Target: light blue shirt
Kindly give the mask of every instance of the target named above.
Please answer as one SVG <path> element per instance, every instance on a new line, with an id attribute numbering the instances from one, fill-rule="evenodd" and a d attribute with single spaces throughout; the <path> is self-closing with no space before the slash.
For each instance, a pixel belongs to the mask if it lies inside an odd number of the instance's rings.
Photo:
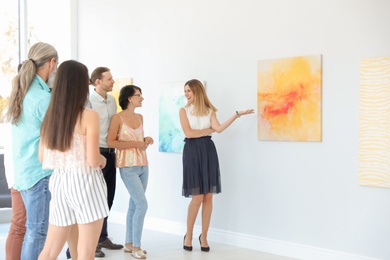
<path id="1" fill-rule="evenodd" d="M 91 91 L 89 99 L 90 103 L 92 109 L 98 112 L 100 120 L 99 147 L 108 148 L 107 139 L 110 122 L 112 116 L 117 113 L 117 107 L 115 98 L 107 93 L 107 100 L 102 97 L 95 91 Z M 88 108 L 88 103 L 87 106 Z"/>
<path id="2" fill-rule="evenodd" d="M 16 125 L 12 125 L 12 135 L 13 151 L 12 151 L 14 167 L 14 189 L 21 190 L 27 190 L 36 184 L 40 180 L 45 177 L 51 175 L 52 170 L 43 170 L 42 165 L 38 157 L 38 152 L 40 136 L 40 128 L 50 102 L 50 90 L 46 83 L 36 74 L 23 101 L 23 105 L 21 117 L 19 121 Z"/>

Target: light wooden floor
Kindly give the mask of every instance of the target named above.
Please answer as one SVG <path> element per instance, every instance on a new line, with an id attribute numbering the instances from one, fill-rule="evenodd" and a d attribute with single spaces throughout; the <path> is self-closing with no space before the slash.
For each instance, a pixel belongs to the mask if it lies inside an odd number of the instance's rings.
<path id="1" fill-rule="evenodd" d="M 142 241 L 143 249 L 147 250 L 148 254 L 148 259 L 175 260 L 210 260 L 208 259 L 219 260 L 239 260 L 243 259 L 258 260 L 262 259 L 267 260 L 293 260 L 291 258 L 265 253 L 258 251 L 245 249 L 217 243 L 210 241 L 209 244 L 211 249 L 210 252 L 201 252 L 198 241 L 194 239 L 193 244 L 193 251 L 191 252 L 183 251 L 182 246 L 183 238 L 180 236 L 148 230 L 144 230 Z M 109 234 L 115 243 L 120 243 L 124 241 L 125 231 L 125 226 L 109 222 Z M 103 249 L 106 255 L 106 258 L 94 258 L 97 259 L 113 259 L 117 260 L 128 259 L 134 259 L 129 253 L 125 253 L 121 250 L 111 250 Z M 5 259 L 5 243 L 9 228 L 9 223 L 0 223 L 0 259 Z M 57 259 L 59 260 L 66 260 L 65 247 L 63 251 Z"/>

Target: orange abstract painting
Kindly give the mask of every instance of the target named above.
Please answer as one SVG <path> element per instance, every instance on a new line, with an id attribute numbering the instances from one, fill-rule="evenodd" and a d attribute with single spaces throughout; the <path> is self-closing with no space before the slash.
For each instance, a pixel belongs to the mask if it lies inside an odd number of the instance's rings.
<path id="1" fill-rule="evenodd" d="M 265 140 L 304 141 L 322 141 L 321 99 L 322 79 L 322 59 L 321 55 L 306 56 L 258 61 L 258 140 Z"/>

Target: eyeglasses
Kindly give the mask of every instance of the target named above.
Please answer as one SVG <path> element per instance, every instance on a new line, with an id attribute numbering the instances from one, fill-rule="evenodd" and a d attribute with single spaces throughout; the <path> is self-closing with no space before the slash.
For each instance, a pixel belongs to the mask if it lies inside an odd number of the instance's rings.
<path id="1" fill-rule="evenodd" d="M 142 94 L 135 94 L 132 96 L 139 96 L 141 99 L 143 97 Z"/>

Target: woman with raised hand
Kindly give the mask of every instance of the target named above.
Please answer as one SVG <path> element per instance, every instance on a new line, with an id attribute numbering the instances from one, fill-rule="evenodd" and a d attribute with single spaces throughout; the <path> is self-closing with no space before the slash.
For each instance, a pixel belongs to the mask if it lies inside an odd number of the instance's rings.
<path id="1" fill-rule="evenodd" d="M 241 116 L 254 113 L 254 109 L 248 109 L 244 111 L 237 111 L 227 120 L 220 125 L 216 113 L 217 109 L 212 104 L 208 98 L 203 84 L 199 80 L 193 79 L 185 83 L 184 88 L 184 94 L 187 100 L 186 106 L 180 109 L 180 118 L 181 126 L 185 136 L 185 144 L 183 150 L 183 182 L 182 195 L 186 197 L 193 197 L 188 207 L 187 222 L 187 231 L 183 243 L 183 250 L 192 251 L 192 247 L 193 229 L 199 209 L 202 205 L 202 232 L 199 236 L 199 240 L 201 251 L 208 252 L 210 248 L 207 241 L 207 237 L 212 211 L 212 204 L 213 194 L 217 194 L 221 192 L 220 170 L 217 152 L 214 143 L 211 138 L 211 134 L 215 132 L 220 133 L 230 126 L 235 120 Z"/>

